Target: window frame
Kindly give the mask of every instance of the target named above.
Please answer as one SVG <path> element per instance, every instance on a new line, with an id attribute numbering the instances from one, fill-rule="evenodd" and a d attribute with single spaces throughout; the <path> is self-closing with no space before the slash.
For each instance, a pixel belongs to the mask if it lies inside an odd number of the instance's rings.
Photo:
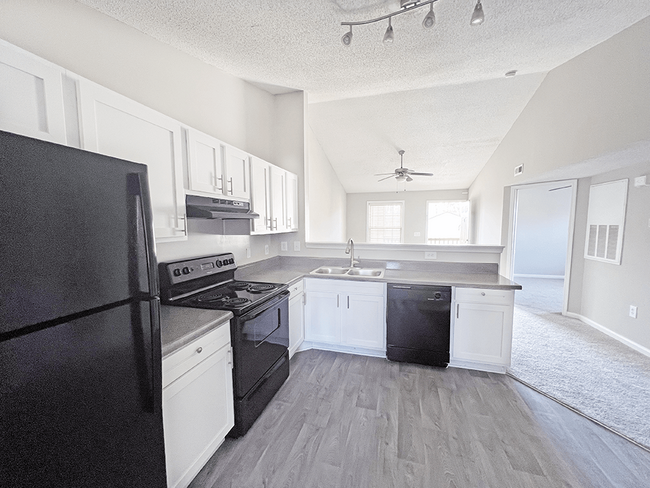
<path id="1" fill-rule="evenodd" d="M 400 208 L 400 239 L 399 243 L 387 243 L 383 242 L 374 244 L 404 244 L 404 222 L 405 218 L 404 216 L 405 204 L 405 200 L 392 200 L 388 201 L 367 201 L 366 220 L 366 243 L 372 243 L 370 239 L 371 230 L 370 223 L 370 208 L 373 206 L 381 206 L 398 205 Z"/>
<path id="2" fill-rule="evenodd" d="M 468 245 L 470 240 L 469 234 L 471 226 L 471 204 L 469 199 L 442 199 L 440 200 L 426 200 L 425 205 L 426 205 L 425 212 L 425 243 L 428 245 Z M 429 235 L 430 207 L 430 203 L 450 203 L 453 202 L 467 203 L 467 242 L 459 242 L 455 244 L 429 244 Z M 461 233 L 462 236 L 462 230 Z"/>

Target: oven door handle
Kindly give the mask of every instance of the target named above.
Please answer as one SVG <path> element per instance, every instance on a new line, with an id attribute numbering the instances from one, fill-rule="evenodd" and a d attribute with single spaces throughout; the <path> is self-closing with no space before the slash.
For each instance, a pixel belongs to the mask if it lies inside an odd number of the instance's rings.
<path id="1" fill-rule="evenodd" d="M 273 307 L 284 300 L 288 299 L 289 291 L 283 291 L 277 296 L 266 302 L 265 302 L 255 309 L 241 316 L 240 319 L 242 321 L 246 321 L 251 320 L 255 318 Z"/>

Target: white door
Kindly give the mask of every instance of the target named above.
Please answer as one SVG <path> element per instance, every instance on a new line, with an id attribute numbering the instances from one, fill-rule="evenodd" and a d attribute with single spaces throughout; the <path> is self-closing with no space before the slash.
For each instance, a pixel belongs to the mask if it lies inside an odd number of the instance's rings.
<path id="1" fill-rule="evenodd" d="M 182 172 L 182 129 L 180 123 L 164 115 L 123 96 L 87 80 L 81 79 L 79 85 L 83 148 L 87 150 L 145 164 L 148 168 L 155 234 L 157 240 L 175 240 L 186 237 L 185 206 Z"/>
<path id="2" fill-rule="evenodd" d="M 230 347 L 223 347 L 166 387 L 163 391 L 163 414 L 168 485 L 172 487 L 187 487 L 192 480 L 216 450 L 234 424 L 234 414 L 232 380 L 232 371 L 229 358 Z"/>
<path id="3" fill-rule="evenodd" d="M 6 131 L 61 144 L 66 144 L 66 133 L 62 79 L 64 73 L 63 69 L 10 44 L 0 40 L 0 129 Z"/>
<path id="4" fill-rule="evenodd" d="M 306 326 L 305 339 L 309 341 L 336 344 L 340 344 L 341 340 L 341 325 L 340 296 L 337 292 L 307 291 L 305 310 L 305 322 Z"/>
<path id="5" fill-rule="evenodd" d="M 251 206 L 253 211 L 261 216 L 253 221 L 252 234 L 266 234 L 270 233 L 271 226 L 270 217 L 270 164 L 256 157 L 251 157 Z"/>
<path id="6" fill-rule="evenodd" d="M 249 155 L 245 152 L 238 149 L 232 146 L 225 145 L 225 169 L 225 176 L 226 180 L 225 187 L 225 195 L 237 199 L 241 199 L 250 200 L 250 170 Z"/>
<path id="7" fill-rule="evenodd" d="M 361 295 L 349 294 L 345 296 L 342 330 L 342 343 L 348 345 L 378 349 L 385 349 L 385 301 L 383 296 Z"/>
<path id="8" fill-rule="evenodd" d="M 194 191 L 206 193 L 213 195 L 224 195 L 224 178 L 222 164 L 222 146 L 220 141 L 208 135 L 192 129 L 188 129 L 187 132 L 189 189 Z"/>

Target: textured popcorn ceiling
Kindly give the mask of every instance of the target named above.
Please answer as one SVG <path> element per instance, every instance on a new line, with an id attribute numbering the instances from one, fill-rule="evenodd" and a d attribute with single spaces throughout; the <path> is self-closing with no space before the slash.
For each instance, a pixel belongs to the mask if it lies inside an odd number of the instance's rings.
<path id="1" fill-rule="evenodd" d="M 278 0 L 274 1 L 168 0 L 79 0 L 79 1 L 221 69 L 279 94 L 288 88 L 307 91 L 309 102 L 309 123 L 347 192 L 388 191 L 398 188 L 393 180 L 378 183 L 373 174 L 391 171 L 399 165 L 398 149 L 405 149 L 404 165 L 418 171 L 435 173 L 435 178 L 422 177 L 405 185 L 410 190 L 467 188 L 482 168 L 543 80 L 545 73 L 626 28 L 650 14 L 650 0 L 547 0 L 543 1 L 483 0 L 486 22 L 477 28 L 468 25 L 475 0 L 440 0 L 435 3 L 436 25 L 427 31 L 420 26 L 428 6 L 393 18 L 395 42 L 387 46 L 381 42 L 388 21 L 353 28 L 353 45 L 346 49 L 339 40 L 347 30 L 340 22 L 370 19 L 399 9 L 399 0 Z M 504 78 L 505 71 L 519 70 L 515 78 Z"/>

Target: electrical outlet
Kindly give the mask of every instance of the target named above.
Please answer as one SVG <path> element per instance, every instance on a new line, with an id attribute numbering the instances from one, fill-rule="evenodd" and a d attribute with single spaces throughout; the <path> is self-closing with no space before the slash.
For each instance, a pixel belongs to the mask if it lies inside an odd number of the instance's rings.
<path id="1" fill-rule="evenodd" d="M 281 251 L 287 251 L 288 249 L 288 243 L 286 241 L 282 241 L 281 244 Z"/>
<path id="2" fill-rule="evenodd" d="M 268 255 L 269 253 L 269 245 L 267 245 L 269 244 L 265 245 L 264 249 L 265 255 Z"/>
<path id="3" fill-rule="evenodd" d="M 300 252 L 301 248 L 301 244 L 300 241 L 294 241 L 293 246 L 294 251 L 296 252 Z"/>
<path id="4" fill-rule="evenodd" d="M 249 248 L 246 248 L 246 258 L 251 258 L 251 252 Z"/>
<path id="5" fill-rule="evenodd" d="M 629 314 L 629 316 L 636 319 L 637 317 L 637 307 L 633 305 L 630 305 Z"/>
<path id="6" fill-rule="evenodd" d="M 437 252 L 425 252 L 424 254 L 425 259 L 429 260 L 433 260 L 437 259 Z"/>
<path id="7" fill-rule="evenodd" d="M 414 232 L 414 237 L 420 237 L 421 235 L 421 233 L 419 232 Z"/>

